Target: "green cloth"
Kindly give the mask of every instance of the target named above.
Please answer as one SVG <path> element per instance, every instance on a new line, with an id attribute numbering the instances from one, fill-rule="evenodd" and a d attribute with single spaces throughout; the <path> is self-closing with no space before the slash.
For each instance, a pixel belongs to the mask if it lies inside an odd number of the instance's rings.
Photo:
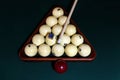
<path id="1" fill-rule="evenodd" d="M 27 62 L 21 61 L 18 55 L 18 51 L 19 49 L 33 30 L 35 29 L 37 25 L 44 17 L 52 6 L 56 5 L 60 5 L 66 8 L 67 11 L 69 11 L 71 6 L 72 0 L 3 0 L 1 1 L 0 2 L 0 52 L 0 80 L 120 80 L 120 27 L 120 1 L 108 0 L 79 0 L 79 1 L 72 16 L 72 18 L 76 23 L 79 27 L 80 29 L 88 39 L 94 47 L 97 53 L 97 56 L 95 60 L 91 62 L 67 62 L 68 64 L 68 68 L 67 72 L 63 74 L 59 74 L 57 73 L 52 69 L 51 62 Z"/>

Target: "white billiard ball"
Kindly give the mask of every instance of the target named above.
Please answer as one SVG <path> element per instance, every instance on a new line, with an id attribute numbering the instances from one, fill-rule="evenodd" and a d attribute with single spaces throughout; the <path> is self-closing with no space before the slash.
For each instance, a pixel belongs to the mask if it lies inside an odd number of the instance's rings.
<path id="1" fill-rule="evenodd" d="M 74 25 L 70 24 L 69 23 L 65 31 L 65 32 L 67 35 L 71 36 L 76 33 L 76 27 Z"/>
<path id="2" fill-rule="evenodd" d="M 57 36 L 58 35 L 60 34 L 62 30 L 62 26 L 57 24 L 58 25 L 53 26 L 52 29 L 52 33 Z"/>
<path id="3" fill-rule="evenodd" d="M 35 34 L 32 39 L 33 45 L 34 43 L 37 47 L 38 46 L 43 43 L 44 43 L 45 39 L 44 41 L 44 36 L 40 34 Z"/>
<path id="4" fill-rule="evenodd" d="M 60 16 L 58 20 L 58 22 L 60 25 L 64 25 L 67 19 L 67 16 Z M 68 24 L 69 24 L 69 23 L 68 22 Z"/>
<path id="5" fill-rule="evenodd" d="M 46 23 L 47 25 L 51 27 L 57 24 L 57 18 L 53 16 L 49 16 L 48 18 L 47 16 Z"/>
<path id="6" fill-rule="evenodd" d="M 70 36 L 66 35 L 68 34 L 63 34 L 63 36 L 61 38 L 60 44 L 64 46 L 70 43 Z"/>
<path id="7" fill-rule="evenodd" d="M 71 42 L 76 46 L 78 46 L 84 42 L 84 37 L 83 39 L 82 35 L 78 34 L 74 34 L 71 39 Z"/>
<path id="8" fill-rule="evenodd" d="M 47 35 L 46 38 L 46 43 L 50 46 L 54 45 L 56 42 L 56 38 L 58 38 L 54 35 L 51 37 L 50 35 L 51 33 Z"/>
<path id="9" fill-rule="evenodd" d="M 51 28 L 47 25 L 42 25 L 41 27 L 40 25 L 39 32 L 40 34 L 44 36 L 45 36 L 49 33 L 51 33 Z"/>
<path id="10" fill-rule="evenodd" d="M 63 46 L 59 44 L 55 44 L 52 48 L 52 52 L 54 56 L 59 57 L 63 55 L 64 53 L 64 47 Z"/>
<path id="11" fill-rule="evenodd" d="M 72 57 L 76 56 L 77 52 L 77 47 L 76 46 L 72 44 L 68 44 L 65 48 L 65 52 L 68 57 Z"/>
<path id="12" fill-rule="evenodd" d="M 81 44 L 78 49 L 78 54 L 79 52 L 80 56 L 85 57 L 89 56 L 91 52 L 91 47 L 89 45 L 85 44 Z"/>
<path id="13" fill-rule="evenodd" d="M 49 45 L 45 44 L 41 44 L 38 49 L 38 52 L 40 56 L 45 57 L 49 56 L 51 52 L 51 49 Z"/>
<path id="14" fill-rule="evenodd" d="M 62 8 L 58 7 L 57 7 L 53 9 L 52 14 L 54 16 L 57 18 L 65 14 L 64 13 L 64 12 Z"/>
<path id="15" fill-rule="evenodd" d="M 34 57 L 37 53 L 37 46 L 34 44 L 27 44 L 25 47 L 24 51 L 26 55 L 30 57 Z"/>

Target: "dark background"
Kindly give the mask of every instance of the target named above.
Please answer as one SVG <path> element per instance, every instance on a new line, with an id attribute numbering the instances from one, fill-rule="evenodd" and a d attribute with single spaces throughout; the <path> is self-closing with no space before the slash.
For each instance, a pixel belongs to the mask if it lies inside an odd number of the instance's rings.
<path id="1" fill-rule="evenodd" d="M 21 46 L 30 34 L 35 28 L 37 25 L 44 17 L 52 6 L 58 4 L 66 8 L 67 11 L 71 10 L 70 9 L 71 4 L 74 0 L 1 0 L 0 3 L 0 80 L 120 80 L 120 27 L 120 0 L 119 1 L 115 0 L 79 0 L 78 4 L 72 17 L 79 27 L 80 29 L 86 36 L 94 47 L 97 53 L 97 56 L 95 60 L 91 62 L 68 62 L 69 67 L 67 72 L 63 74 L 59 74 L 54 71 L 51 66 L 51 62 L 27 62 L 21 61 L 18 55 L 18 51 Z"/>

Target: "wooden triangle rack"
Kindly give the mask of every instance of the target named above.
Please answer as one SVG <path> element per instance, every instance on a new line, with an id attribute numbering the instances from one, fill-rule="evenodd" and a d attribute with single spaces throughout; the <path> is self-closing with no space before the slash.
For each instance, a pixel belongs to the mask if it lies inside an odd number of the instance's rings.
<path id="1" fill-rule="evenodd" d="M 45 24 L 45 21 L 48 16 L 52 15 L 52 13 L 53 8 L 57 7 L 61 7 L 64 11 L 65 13 L 63 14 L 67 16 L 68 15 L 64 8 L 60 6 L 56 6 L 52 8 L 52 10 L 49 11 L 49 12 L 39 24 L 33 32 L 28 38 L 21 48 L 20 48 L 19 52 L 19 56 L 21 60 L 26 61 L 55 61 L 61 59 L 59 60 L 72 61 L 91 61 L 95 59 L 96 55 L 96 53 L 93 47 L 85 36 L 80 30 L 77 24 L 71 19 L 70 22 L 71 24 L 75 25 L 77 30 L 77 34 L 81 34 L 82 35 L 84 39 L 84 43 L 89 45 L 91 48 L 91 54 L 87 57 L 82 57 L 78 55 L 77 55 L 73 57 L 69 57 L 65 55 L 64 55 L 60 57 L 56 57 L 52 55 L 51 55 L 47 57 L 42 57 L 37 54 L 37 55 L 33 57 L 29 57 L 25 55 L 24 49 L 27 44 L 32 43 L 32 38 L 34 35 L 39 33 L 39 29 L 41 25 Z"/>

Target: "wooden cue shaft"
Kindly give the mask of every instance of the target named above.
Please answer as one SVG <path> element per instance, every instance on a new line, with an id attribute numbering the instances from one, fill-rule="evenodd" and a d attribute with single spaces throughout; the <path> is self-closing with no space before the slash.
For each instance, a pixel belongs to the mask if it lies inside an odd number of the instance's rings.
<path id="1" fill-rule="evenodd" d="M 73 5 L 71 9 L 67 19 L 65 24 L 64 25 L 63 29 L 59 37 L 58 42 L 59 44 L 61 42 L 61 38 L 63 35 L 66 29 L 71 17 L 76 6 L 78 0 L 75 0 Z"/>

